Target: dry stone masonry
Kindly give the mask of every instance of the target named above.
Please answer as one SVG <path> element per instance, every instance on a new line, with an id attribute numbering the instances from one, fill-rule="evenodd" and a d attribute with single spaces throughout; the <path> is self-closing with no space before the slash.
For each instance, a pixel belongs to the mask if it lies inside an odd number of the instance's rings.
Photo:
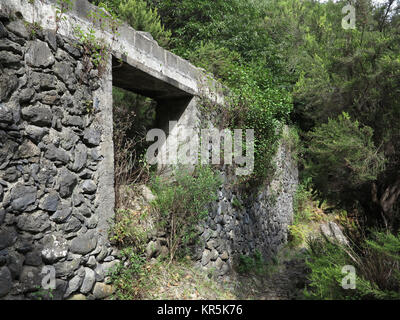
<path id="1" fill-rule="evenodd" d="M 92 25 L 87 15 L 97 9 L 85 0 L 75 0 L 70 11 L 65 13 L 59 25 L 55 24 L 56 0 L 43 0 L 32 3 L 25 0 L 0 0 L 0 299 L 35 299 L 47 275 L 55 275 L 56 288 L 52 293 L 54 299 L 102 299 L 112 294 L 112 287 L 107 284 L 107 272 L 119 263 L 119 251 L 111 246 L 108 238 L 115 207 L 112 101 L 112 84 L 156 99 L 160 127 L 164 129 L 170 121 L 177 121 L 175 131 L 181 128 L 192 127 L 202 119 L 199 101 L 203 98 L 223 106 L 224 96 L 222 86 L 188 62 L 160 47 L 152 38 L 125 25 L 121 26 L 117 37 Z M 197 264 L 204 269 L 215 269 L 220 277 L 229 274 L 239 254 L 251 254 L 258 250 L 266 257 L 271 256 L 287 238 L 287 227 L 292 217 L 292 201 L 297 182 L 297 168 L 288 149 L 282 144 L 276 156 L 277 172 L 275 179 L 255 194 L 247 197 L 232 189 L 235 178 L 227 168 L 220 170 L 225 182 L 219 191 L 219 199 L 212 205 L 209 218 L 199 227 L 202 241 L 193 251 Z M 111 47 L 105 66 L 100 70 L 95 68 L 73 33 L 73 27 L 80 25 L 83 29 L 92 26 Z M 152 246 L 165 252 L 165 241 L 160 240 L 161 235 L 152 239 Z M 37 28 L 34 23 L 40 21 L 41 27 Z"/>
<path id="2" fill-rule="evenodd" d="M 101 147 L 102 135 L 101 116 L 102 104 L 94 93 L 103 85 L 95 68 L 87 72 L 82 63 L 82 50 L 77 44 L 48 30 L 40 31 L 33 39 L 27 24 L 22 20 L 2 16 L 0 24 L 0 185 L 0 297 L 7 299 L 29 298 L 42 284 L 44 266 L 53 266 L 57 280 L 53 298 L 62 299 L 80 293 L 92 298 L 102 298 L 109 288 L 104 282 L 107 269 L 118 262 L 115 258 L 116 251 L 100 238 L 97 188 L 99 181 L 99 165 L 103 160 Z"/>
<path id="3" fill-rule="evenodd" d="M 219 191 L 217 201 L 212 205 L 208 219 L 200 226 L 201 238 L 200 244 L 194 248 L 194 255 L 200 268 L 214 270 L 217 276 L 224 276 L 229 274 L 237 263 L 241 254 L 251 257 L 258 251 L 267 261 L 273 257 L 288 238 L 288 226 L 292 223 L 293 211 L 293 202 L 298 183 L 298 168 L 289 147 L 281 142 L 274 161 L 277 167 L 274 180 L 261 187 L 258 193 L 248 196 L 231 188 L 235 183 L 236 177 L 230 174 L 230 170 L 220 170 L 224 181 Z"/>

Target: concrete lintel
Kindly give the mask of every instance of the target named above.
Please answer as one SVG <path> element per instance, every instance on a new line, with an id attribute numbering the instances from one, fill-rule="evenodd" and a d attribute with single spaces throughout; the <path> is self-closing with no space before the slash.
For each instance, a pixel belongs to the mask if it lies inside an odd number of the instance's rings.
<path id="1" fill-rule="evenodd" d="M 119 27 L 119 35 L 113 35 L 109 31 L 103 30 L 98 26 L 93 25 L 93 21 L 88 17 L 88 13 L 103 10 L 91 4 L 86 0 L 75 0 L 72 9 L 64 13 L 62 21 L 59 22 L 58 31 L 62 36 L 74 38 L 74 28 L 79 25 L 84 31 L 94 27 L 97 37 L 104 39 L 111 47 L 114 55 L 117 59 L 122 58 L 125 62 L 138 69 L 185 92 L 189 95 L 194 95 L 206 97 L 218 103 L 223 103 L 223 96 L 222 91 L 218 89 L 219 85 L 209 86 L 208 76 L 202 71 L 183 59 L 159 46 L 156 41 L 151 40 L 126 24 Z M 33 5 L 29 4 L 26 0 L 0 0 L 1 7 L 9 7 L 14 11 L 18 11 L 22 13 L 24 20 L 29 22 L 40 21 L 41 25 L 44 29 L 56 29 L 55 17 L 57 4 L 57 0 L 47 0 L 35 1 Z M 204 90 L 204 86 L 208 87 Z"/>

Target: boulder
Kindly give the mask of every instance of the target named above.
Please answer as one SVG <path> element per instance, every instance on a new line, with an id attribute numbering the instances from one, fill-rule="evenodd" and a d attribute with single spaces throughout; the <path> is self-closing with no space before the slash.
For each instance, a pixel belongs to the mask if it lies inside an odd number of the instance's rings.
<path id="1" fill-rule="evenodd" d="M 24 214 L 18 217 L 17 227 L 21 230 L 24 231 L 35 233 L 39 233 L 44 231 L 50 227 L 49 218 L 47 214 L 43 212 L 39 211 L 37 211 L 31 214 Z"/>
<path id="2" fill-rule="evenodd" d="M 92 289 L 94 285 L 96 280 L 95 277 L 95 272 L 91 269 L 86 267 L 85 270 L 85 276 L 81 286 L 80 291 L 81 293 L 85 294 L 89 293 Z"/>
<path id="3" fill-rule="evenodd" d="M 336 223 L 332 222 L 326 222 L 328 223 L 321 224 L 320 227 L 320 231 L 323 236 L 329 241 L 333 241 L 343 245 L 348 245 L 349 243 L 347 239 L 344 235 L 340 228 Z"/>
<path id="4" fill-rule="evenodd" d="M 80 254 L 84 255 L 92 251 L 96 248 L 97 242 L 97 237 L 95 233 L 93 232 L 88 232 L 75 238 L 71 241 L 71 245 L 70 250 L 74 253 Z"/>
<path id="5" fill-rule="evenodd" d="M 40 67 L 45 68 L 50 66 L 54 64 L 55 60 L 54 56 L 51 51 L 46 42 L 43 42 L 37 39 L 38 40 L 28 42 L 27 46 L 27 50 L 25 54 L 25 60 L 27 64 L 33 67 Z"/>
<path id="6" fill-rule="evenodd" d="M 60 173 L 59 177 L 58 178 L 58 183 L 60 187 L 60 189 L 59 193 L 62 198 L 66 198 L 72 195 L 74 189 L 77 184 L 78 180 L 76 175 L 73 174 L 69 171 L 67 169 L 63 168 Z"/>
<path id="7" fill-rule="evenodd" d="M 46 235 L 43 239 L 43 248 L 41 252 L 41 255 L 44 261 L 51 264 L 62 259 L 63 258 L 67 257 L 68 253 L 68 244 L 67 240 L 62 237 L 61 235 L 57 234 L 52 234 L 50 235 Z"/>
<path id="8" fill-rule="evenodd" d="M 10 291 L 12 287 L 12 278 L 10 270 L 6 267 L 4 266 L 0 268 L 0 298 L 1 298 L 7 295 Z"/>
<path id="9" fill-rule="evenodd" d="M 114 287 L 110 285 L 105 284 L 100 282 L 97 282 L 94 287 L 93 292 L 95 299 L 103 299 L 112 295 L 114 291 Z"/>
<path id="10" fill-rule="evenodd" d="M 32 124 L 39 126 L 51 126 L 53 118 L 53 116 L 50 107 L 46 105 L 42 105 L 41 103 L 37 103 L 37 104 L 32 106 L 26 107 L 22 109 L 22 117 L 28 121 Z"/>
<path id="11" fill-rule="evenodd" d="M 53 191 L 52 191 L 49 193 L 41 199 L 39 206 L 40 209 L 51 212 L 56 212 L 57 210 L 57 208 L 60 202 L 60 198 L 57 192 Z"/>

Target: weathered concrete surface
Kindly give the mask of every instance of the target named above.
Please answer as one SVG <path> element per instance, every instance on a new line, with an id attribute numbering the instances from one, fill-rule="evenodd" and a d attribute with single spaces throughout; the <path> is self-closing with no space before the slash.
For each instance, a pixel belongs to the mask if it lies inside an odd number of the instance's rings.
<path id="1" fill-rule="evenodd" d="M 138 77 L 145 82 L 144 87 L 137 88 L 138 93 L 157 98 L 168 96 L 197 95 L 206 97 L 218 103 L 223 103 L 223 87 L 208 75 L 185 60 L 159 46 L 156 41 L 150 39 L 142 32 L 136 31 L 124 23 L 118 30 L 119 35 L 115 36 L 108 31 L 95 28 L 97 37 L 105 40 L 112 48 L 114 57 L 125 62 L 121 67 L 117 67 L 113 73 L 117 80 L 116 84 L 126 88 L 126 82 L 133 84 L 133 80 Z M 7 8 L 22 14 L 24 20 L 31 22 L 39 21 L 43 29 L 55 30 L 57 26 L 55 21 L 57 0 L 47 0 L 35 1 L 33 5 L 29 4 L 24 0 L 0 0 L 0 7 Z M 63 19 L 58 24 L 58 33 L 67 37 L 73 37 L 75 27 L 79 26 L 84 30 L 94 26 L 87 16 L 90 13 L 101 9 L 91 4 L 86 0 L 75 0 L 73 4 L 73 8 L 63 14 Z M 160 87 L 161 95 L 153 91 L 156 87 Z M 141 81 L 135 81 L 136 85 Z M 114 66 L 119 64 L 115 61 Z"/>

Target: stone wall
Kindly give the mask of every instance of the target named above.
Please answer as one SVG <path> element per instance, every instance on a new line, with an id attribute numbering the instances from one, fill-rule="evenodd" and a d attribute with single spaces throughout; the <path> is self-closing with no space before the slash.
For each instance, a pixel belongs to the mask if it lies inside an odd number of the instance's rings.
<path id="1" fill-rule="evenodd" d="M 298 181 L 298 173 L 297 164 L 288 145 L 282 141 L 276 153 L 274 161 L 276 168 L 273 180 L 262 185 L 254 194 L 246 196 L 243 192 L 233 189 L 237 178 L 225 168 L 221 172 L 224 182 L 218 193 L 218 200 L 212 205 L 209 218 L 200 228 L 201 235 L 199 244 L 194 251 L 194 255 L 199 267 L 208 270 L 213 269 L 218 276 L 224 276 L 229 274 L 237 263 L 240 255 L 253 256 L 258 250 L 267 261 L 276 254 L 280 247 L 287 242 L 288 232 L 288 227 L 291 223 L 293 218 L 293 198 L 297 189 Z"/>
<path id="2" fill-rule="evenodd" d="M 53 292 L 54 299 L 63 299 L 79 293 L 90 298 L 100 298 L 106 295 L 110 289 L 104 282 L 107 269 L 119 261 L 115 259 L 116 253 L 107 242 L 107 224 L 101 208 L 107 206 L 112 210 L 114 203 L 112 172 L 112 108 L 111 101 L 106 99 L 105 90 L 111 90 L 111 85 L 106 73 L 102 77 L 87 61 L 80 46 L 67 39 L 55 34 L 53 30 L 37 30 L 34 38 L 28 24 L 19 19 L 9 20 L 9 16 L 1 15 L 0 30 L 0 299 L 28 299 L 34 297 L 33 293 L 41 286 L 45 275 L 42 271 L 55 270 L 57 288 Z M 111 179 L 107 172 L 107 160 L 111 167 Z M 45 265 L 55 269 L 42 269 Z"/>
<path id="3" fill-rule="evenodd" d="M 54 29 L 38 28 L 32 33 L 32 25 L 2 10 L 4 4 L 13 4 L 25 19 L 32 13 L 31 7 L 18 0 L 8 1 L 0 0 L 0 299 L 33 299 L 49 271 L 54 270 L 57 285 L 53 295 L 55 299 L 78 298 L 105 298 L 112 289 L 105 283 L 107 270 L 118 263 L 118 251 L 110 246 L 108 235 L 114 211 L 113 148 L 112 135 L 112 83 L 126 79 L 119 74 L 111 71 L 112 57 L 101 74 L 92 65 L 79 44 L 70 39 L 74 22 L 84 23 L 83 11 L 93 8 L 84 0 L 76 1 L 74 10 L 55 35 Z M 194 253 L 199 265 L 205 269 L 215 268 L 219 275 L 227 275 L 239 254 L 251 254 L 258 250 L 266 257 L 272 256 L 287 237 L 287 226 L 292 216 L 292 201 L 297 182 L 297 169 L 288 148 L 282 144 L 276 156 L 278 169 L 274 180 L 247 199 L 232 187 L 236 179 L 228 169 L 220 170 L 226 181 L 219 191 L 219 200 L 213 204 L 209 219 L 201 227 L 202 241 Z M 161 92 L 164 100 L 158 97 L 159 110 L 163 109 L 163 120 L 176 120 L 178 124 L 169 134 L 173 138 L 176 132 L 197 122 L 199 96 L 205 96 L 220 104 L 224 99 L 220 92 L 202 84 L 204 79 L 195 67 L 152 43 L 149 53 L 135 30 L 124 27 L 121 37 L 128 50 L 126 73 L 129 84 L 149 83 L 155 87 L 144 88 L 146 92 Z M 37 8 L 36 16 L 41 17 L 44 25 L 52 25 L 47 20 L 53 0 L 34 2 Z M 176 62 L 161 64 L 153 62 L 155 49 L 163 51 L 160 58 Z M 139 78 L 131 82 L 131 71 Z"/>

